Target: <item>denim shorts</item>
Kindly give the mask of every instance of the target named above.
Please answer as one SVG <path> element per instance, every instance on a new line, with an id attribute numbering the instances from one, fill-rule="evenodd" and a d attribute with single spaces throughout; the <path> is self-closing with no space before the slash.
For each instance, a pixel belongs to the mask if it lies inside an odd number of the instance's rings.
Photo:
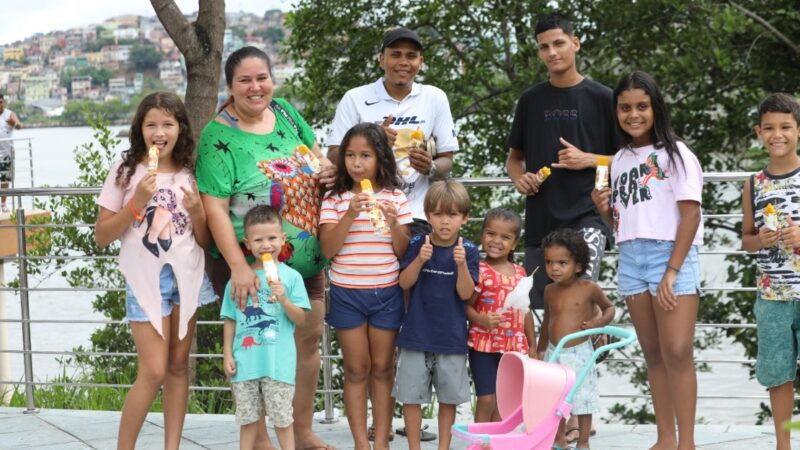
<path id="1" fill-rule="evenodd" d="M 170 264 L 165 264 L 160 273 L 160 289 L 162 300 L 162 316 L 166 317 L 171 314 L 173 305 L 180 305 L 180 296 L 178 290 L 178 285 L 174 273 Z M 147 322 L 149 319 L 132 292 L 130 285 L 126 283 L 126 315 L 125 320 L 131 322 Z M 214 291 L 208 276 L 204 274 L 199 296 L 198 301 L 198 307 L 214 302 L 218 298 Z"/>
<path id="2" fill-rule="evenodd" d="M 330 301 L 329 310 L 325 318 L 326 322 L 331 326 L 338 329 L 345 329 L 354 328 L 366 322 L 371 326 L 387 330 L 396 330 L 400 328 L 404 317 L 405 310 L 402 290 L 398 285 L 382 288 L 372 288 L 360 289 L 346 288 L 330 284 Z"/>
<path id="3" fill-rule="evenodd" d="M 674 245 L 674 241 L 645 239 L 637 239 L 619 243 L 618 288 L 620 296 L 629 296 L 649 291 L 651 295 L 656 296 L 658 286 L 666 270 Z M 700 272 L 697 245 L 692 245 L 681 267 L 673 286 L 673 291 L 676 296 L 700 294 Z"/>
<path id="4" fill-rule="evenodd" d="M 767 388 L 776 387 L 795 379 L 800 346 L 800 301 L 794 300 L 786 301 L 764 300 L 758 295 L 754 309 L 757 328 L 757 349 L 756 378 L 761 385 Z"/>

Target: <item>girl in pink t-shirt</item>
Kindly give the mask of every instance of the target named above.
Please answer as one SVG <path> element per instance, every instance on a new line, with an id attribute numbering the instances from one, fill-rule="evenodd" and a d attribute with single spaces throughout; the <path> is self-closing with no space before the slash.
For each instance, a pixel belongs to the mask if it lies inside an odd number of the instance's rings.
<path id="1" fill-rule="evenodd" d="M 118 448 L 133 449 L 148 409 L 163 384 L 164 390 L 165 448 L 178 449 L 188 397 L 188 357 L 195 325 L 197 306 L 216 300 L 204 271 L 204 248 L 211 244 L 205 216 L 193 176 L 195 147 L 185 107 L 178 96 L 171 93 L 153 93 L 144 98 L 137 109 L 130 130 L 130 149 L 122 153 L 122 160 L 114 164 L 104 184 L 97 202 L 100 208 L 96 224 L 96 242 L 102 248 L 120 239 L 119 264 L 126 281 L 126 315 L 137 350 L 139 368 L 136 380 L 125 401 L 118 434 Z"/>
<path id="2" fill-rule="evenodd" d="M 700 274 L 697 248 L 702 242 L 701 196 L 703 174 L 697 158 L 673 131 L 663 97 L 651 75 L 636 70 L 622 79 L 613 93 L 613 101 L 624 146 L 615 156 L 611 168 L 611 186 L 591 194 L 600 214 L 614 226 L 619 250 L 618 288 L 628 307 L 647 365 L 658 433 L 656 448 L 694 448 L 694 433 L 697 382 L 693 357 L 693 341 L 699 301 Z M 674 425 L 677 419 L 677 437 Z"/>
<path id="3" fill-rule="evenodd" d="M 475 422 L 501 421 L 495 395 L 496 375 L 500 359 L 504 352 L 513 351 L 525 353 L 535 358 L 536 340 L 532 314 L 510 309 L 503 311 L 506 298 L 526 274 L 524 268 L 513 263 L 513 252 L 521 235 L 522 220 L 518 213 L 507 208 L 493 208 L 486 213 L 482 229 L 482 247 L 487 256 L 480 264 L 480 277 L 475 289 L 475 293 L 467 306 L 467 314 L 470 324 L 468 339 L 470 366 L 475 384 L 477 398 Z"/>

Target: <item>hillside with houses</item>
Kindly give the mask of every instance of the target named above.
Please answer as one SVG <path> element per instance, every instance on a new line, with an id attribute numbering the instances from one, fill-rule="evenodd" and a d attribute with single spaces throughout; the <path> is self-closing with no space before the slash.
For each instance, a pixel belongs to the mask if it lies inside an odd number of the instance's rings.
<path id="1" fill-rule="evenodd" d="M 25 39 L 0 47 L 0 89 L 11 109 L 18 111 L 28 126 L 77 124 L 83 122 L 83 111 L 87 108 L 101 112 L 112 121 L 125 121 L 143 93 L 159 90 L 173 91 L 181 95 L 185 93 L 187 82 L 185 62 L 180 52 L 155 15 L 149 16 L 128 15 L 111 18 L 99 24 L 88 24 L 82 27 L 36 34 Z M 284 26 L 284 11 L 274 9 L 260 15 L 249 13 L 226 13 L 223 60 L 234 50 L 245 45 L 252 45 L 265 50 L 273 62 L 273 73 L 276 85 L 280 85 L 296 72 L 293 62 L 283 60 L 279 53 L 280 45 L 289 32 Z M 221 78 L 220 95 L 224 97 L 224 78 Z"/>

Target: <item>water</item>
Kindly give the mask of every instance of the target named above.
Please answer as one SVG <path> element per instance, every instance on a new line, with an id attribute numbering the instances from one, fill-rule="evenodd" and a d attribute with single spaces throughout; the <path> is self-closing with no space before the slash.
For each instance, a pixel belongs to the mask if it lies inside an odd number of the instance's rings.
<path id="1" fill-rule="evenodd" d="M 84 127 L 63 128 L 24 129 L 15 133 L 15 137 L 33 137 L 33 155 L 36 185 L 64 186 L 73 181 L 78 169 L 73 160 L 73 148 L 91 140 L 91 129 Z M 33 319 L 90 320 L 103 320 L 105 316 L 92 310 L 91 302 L 94 297 L 93 293 L 32 292 L 30 303 L 30 312 Z M 762 396 L 766 393 L 755 380 L 750 380 L 747 369 L 739 365 L 717 363 L 711 365 L 713 372 L 698 374 L 698 390 L 700 395 L 737 395 Z M 97 327 L 91 324 L 68 323 L 64 324 L 32 324 L 31 329 L 33 349 L 39 351 L 67 351 L 79 345 L 90 346 L 90 335 Z M 714 399 L 698 401 L 698 419 L 712 424 L 753 424 L 761 402 L 767 400 L 742 400 Z M 33 355 L 34 372 L 40 381 L 59 375 L 60 366 L 53 355 Z M 604 394 L 638 394 L 625 378 L 619 378 L 605 373 L 600 381 L 600 391 Z M 697 353 L 697 358 L 718 360 L 743 359 L 741 347 L 731 342 L 724 342 L 721 348 Z M 6 293 L 6 317 L 19 319 L 20 315 L 20 298 L 12 293 Z M 21 330 L 19 324 L 8 324 L 8 349 L 22 349 Z M 11 379 L 20 381 L 23 377 L 22 356 L 17 354 L 9 355 Z M 15 276 L 16 265 L 9 263 L 5 267 L 5 278 L 10 281 Z M 626 403 L 625 399 L 604 399 L 600 400 L 603 411 L 616 402 Z M 65 282 L 59 278 L 46 281 L 42 286 L 66 286 Z M 706 273 L 704 279 L 715 279 L 712 284 L 722 284 L 721 272 L 717 275 Z M 720 261 L 704 260 L 704 267 L 708 269 Z M 115 132 L 126 127 L 113 127 Z"/>

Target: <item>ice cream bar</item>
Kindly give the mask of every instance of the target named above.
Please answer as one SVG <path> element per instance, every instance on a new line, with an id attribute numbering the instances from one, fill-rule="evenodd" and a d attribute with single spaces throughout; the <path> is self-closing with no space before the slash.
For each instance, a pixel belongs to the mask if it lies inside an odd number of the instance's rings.
<path id="1" fill-rule="evenodd" d="M 279 281 L 278 269 L 276 264 L 273 259 L 271 254 L 266 253 L 261 256 L 264 270 L 268 281 L 272 282 Z"/>
<path id="2" fill-rule="evenodd" d="M 598 156 L 597 160 L 597 164 L 595 182 L 595 189 L 600 190 L 608 186 L 608 176 L 609 172 L 608 161 L 608 156 Z"/>
<path id="3" fill-rule="evenodd" d="M 305 144 L 301 144 L 295 149 L 300 155 L 300 157 L 315 174 L 321 170 L 321 165 L 319 160 L 309 149 Z"/>
<path id="4" fill-rule="evenodd" d="M 366 179 L 361 181 L 361 186 L 362 192 L 369 194 L 371 199 L 371 208 L 368 214 L 372 225 L 374 229 L 374 234 L 378 235 L 389 234 L 390 230 L 386 222 L 382 211 L 378 205 L 374 193 L 370 180 Z"/>
<path id="5" fill-rule="evenodd" d="M 159 158 L 159 150 L 157 146 L 153 145 L 149 148 L 148 155 L 148 161 L 147 170 L 150 172 L 155 173 L 157 170 Z"/>
<path id="6" fill-rule="evenodd" d="M 771 203 L 768 203 L 766 207 L 764 208 L 763 213 L 765 227 L 773 231 L 777 231 L 779 227 L 777 213 L 774 207 Z"/>
<path id="7" fill-rule="evenodd" d="M 424 142 L 424 134 L 420 128 L 419 127 L 411 133 L 410 138 L 411 142 L 410 140 L 411 145 L 416 147 L 421 148 Z"/>
<path id="8" fill-rule="evenodd" d="M 544 166 L 538 170 L 536 174 L 539 179 L 539 183 L 541 183 L 545 181 L 550 175 L 551 174 L 551 170 L 548 166 Z"/>

